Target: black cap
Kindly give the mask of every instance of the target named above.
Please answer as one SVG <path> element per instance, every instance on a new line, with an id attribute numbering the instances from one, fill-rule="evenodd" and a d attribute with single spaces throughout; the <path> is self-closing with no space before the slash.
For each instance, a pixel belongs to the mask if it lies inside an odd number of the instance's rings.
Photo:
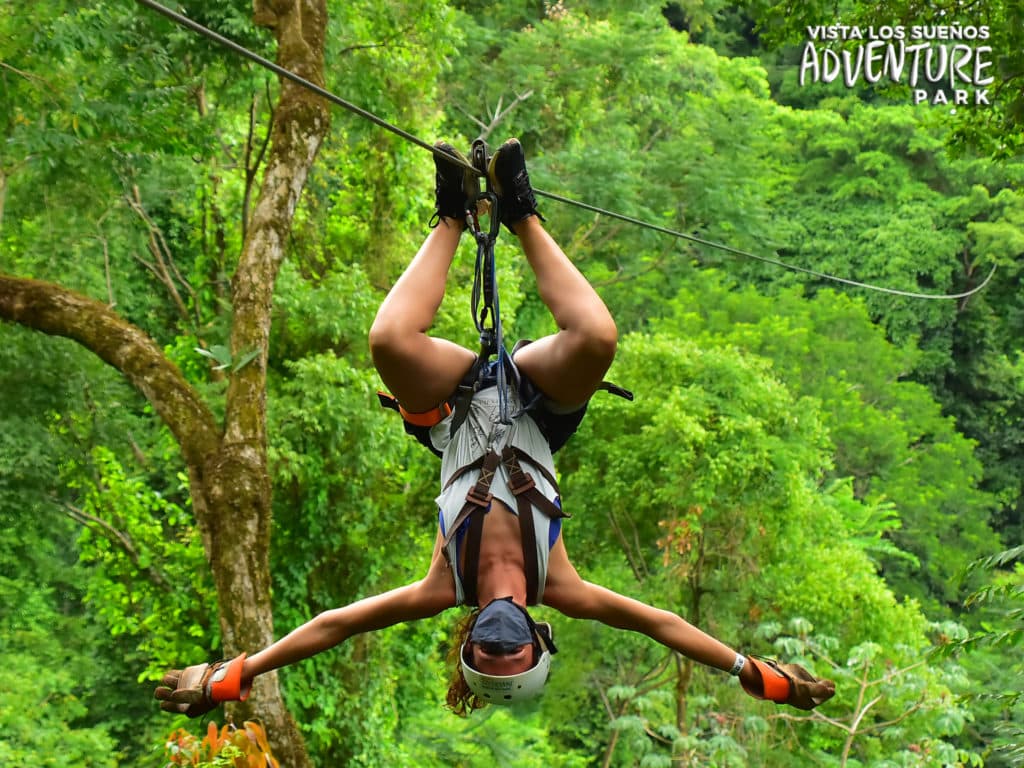
<path id="1" fill-rule="evenodd" d="M 532 624 L 525 609 L 513 602 L 511 597 L 494 599 L 481 610 L 470 636 L 470 641 L 486 646 L 490 653 L 511 653 L 524 644 L 534 643 Z"/>

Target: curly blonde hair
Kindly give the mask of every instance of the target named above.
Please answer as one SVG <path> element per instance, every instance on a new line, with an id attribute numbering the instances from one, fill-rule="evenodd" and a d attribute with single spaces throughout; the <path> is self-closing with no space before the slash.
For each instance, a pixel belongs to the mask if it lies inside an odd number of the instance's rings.
<path id="1" fill-rule="evenodd" d="M 486 706 L 487 702 L 475 694 L 469 687 L 465 679 L 460 661 L 460 655 L 463 644 L 467 641 L 481 611 L 477 609 L 459 620 L 454 631 L 453 640 L 448 652 L 447 661 L 450 668 L 450 677 L 449 686 L 446 697 L 446 706 L 455 714 L 461 717 L 465 717 L 473 711 Z"/>

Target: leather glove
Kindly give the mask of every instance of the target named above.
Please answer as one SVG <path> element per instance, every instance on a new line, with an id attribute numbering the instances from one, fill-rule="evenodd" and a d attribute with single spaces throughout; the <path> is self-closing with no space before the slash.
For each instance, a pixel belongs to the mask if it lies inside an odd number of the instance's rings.
<path id="1" fill-rule="evenodd" d="M 162 678 L 161 685 L 154 690 L 154 697 L 161 701 L 160 708 L 164 711 L 186 715 L 191 718 L 199 717 L 209 712 L 225 701 L 242 701 L 247 699 L 252 683 L 242 684 L 242 674 L 246 653 L 234 659 L 190 666 L 182 670 L 170 670 Z"/>
<path id="2" fill-rule="evenodd" d="M 811 710 L 832 697 L 835 692 L 835 684 L 830 680 L 819 680 L 798 664 L 780 664 L 772 659 L 748 656 L 748 660 L 761 675 L 762 685 L 760 692 L 743 683 L 744 690 L 756 698 L 765 699 L 789 705 L 802 710 Z"/>

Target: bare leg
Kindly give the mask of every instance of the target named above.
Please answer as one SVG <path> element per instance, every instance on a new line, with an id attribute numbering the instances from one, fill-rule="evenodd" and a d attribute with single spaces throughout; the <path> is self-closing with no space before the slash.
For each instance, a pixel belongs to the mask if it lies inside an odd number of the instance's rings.
<path id="1" fill-rule="evenodd" d="M 559 329 L 557 333 L 538 340 L 517 352 L 516 363 L 547 397 L 560 405 L 568 407 L 581 405 L 587 401 L 603 378 L 614 357 L 617 341 L 617 331 L 613 318 L 601 299 L 544 228 L 538 216 L 531 216 L 513 225 L 536 278 L 539 295 L 550 311 Z"/>
<path id="2" fill-rule="evenodd" d="M 432 409 L 453 393 L 475 359 L 475 353 L 448 340 L 429 337 L 427 332 L 444 297 L 447 276 L 464 226 L 460 220 L 444 219 L 429 235 L 408 267 L 390 291 L 379 309 L 369 334 L 371 354 L 384 384 L 409 412 L 424 412 Z"/>

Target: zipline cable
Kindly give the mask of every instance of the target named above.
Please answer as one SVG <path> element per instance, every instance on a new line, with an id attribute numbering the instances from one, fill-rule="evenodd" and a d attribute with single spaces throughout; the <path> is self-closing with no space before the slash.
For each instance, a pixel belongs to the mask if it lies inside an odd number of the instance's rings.
<path id="1" fill-rule="evenodd" d="M 152 0 L 135 0 L 140 4 L 149 8 L 176 23 L 227 48 L 241 56 L 305 88 L 329 101 L 426 150 L 479 176 L 484 175 L 471 164 L 449 155 L 414 135 L 281 66 L 183 15 Z M 967 298 L 984 289 L 997 271 L 995 266 L 978 286 L 968 291 L 954 294 L 929 294 L 900 290 L 854 280 L 784 262 L 780 260 L 756 254 L 621 214 L 559 195 L 533 188 L 536 195 L 701 245 L 822 279 L 873 291 L 915 299 L 932 300 L 953 300 Z"/>
<path id="2" fill-rule="evenodd" d="M 345 100 L 311 81 L 283 67 L 181 14 L 151 0 L 135 0 L 140 4 L 157 12 L 178 24 L 214 41 L 243 57 L 317 94 L 330 102 L 347 110 L 435 154 L 449 162 L 457 164 L 468 170 L 480 175 L 472 165 L 452 156 L 442 153 L 430 144 L 410 133 L 386 121 L 374 114 Z"/>
<path id="3" fill-rule="evenodd" d="M 982 290 L 994 275 L 996 270 L 995 265 L 983 282 L 969 291 L 956 294 L 923 294 L 866 283 L 795 265 L 776 259 L 760 255 L 651 223 L 554 194 L 545 192 L 534 188 L 535 195 L 541 196 L 626 222 L 702 245 L 816 277 L 852 286 L 910 298 L 923 299 L 941 299 L 946 300 L 966 298 Z"/>

